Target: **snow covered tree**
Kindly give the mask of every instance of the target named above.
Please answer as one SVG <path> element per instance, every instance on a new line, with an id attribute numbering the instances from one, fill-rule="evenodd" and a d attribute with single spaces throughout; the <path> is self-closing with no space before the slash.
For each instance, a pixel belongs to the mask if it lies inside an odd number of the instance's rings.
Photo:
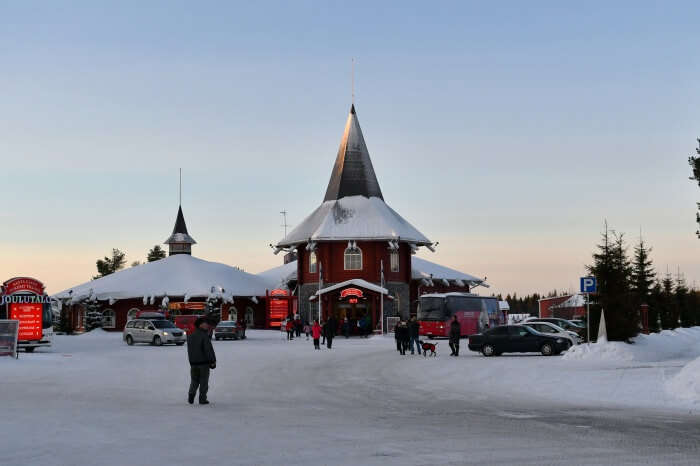
<path id="1" fill-rule="evenodd" d="M 102 315 L 101 304 L 96 300 L 94 301 L 89 301 L 86 303 L 85 326 L 85 330 L 89 331 L 95 328 L 98 328 L 102 326 L 103 314 Z"/>
<path id="2" fill-rule="evenodd" d="M 593 256 L 593 264 L 587 266 L 588 272 L 597 278 L 597 306 L 592 306 L 591 327 L 594 333 L 600 317 L 600 310 L 604 308 L 608 333 L 608 339 L 613 340 L 625 340 L 636 335 L 639 329 L 639 314 L 633 303 L 631 288 L 632 267 L 628 258 L 623 234 L 610 230 L 606 221 L 601 236 L 602 240 Z"/>
<path id="3" fill-rule="evenodd" d="M 120 270 L 125 266 L 126 260 L 125 253 L 116 248 L 112 250 L 112 256 L 110 257 L 105 256 L 103 259 L 97 259 L 96 264 L 98 275 L 93 277 L 93 279 L 101 278 Z"/>
<path id="4" fill-rule="evenodd" d="M 166 257 L 166 253 L 164 249 L 162 249 L 159 245 L 155 245 L 152 249 L 150 249 L 147 255 L 147 261 L 150 262 L 156 261 L 162 259 Z"/>
<path id="5" fill-rule="evenodd" d="M 690 156 L 688 160 L 689 164 L 691 167 L 693 175 L 690 179 L 698 182 L 698 186 L 700 187 L 700 139 L 697 140 L 699 147 L 695 149 L 697 156 Z M 700 226 L 700 213 L 696 213 L 696 221 Z M 696 230 L 696 234 L 700 239 L 700 229 Z M 700 203 L 696 203 L 699 210 L 700 210 Z"/>

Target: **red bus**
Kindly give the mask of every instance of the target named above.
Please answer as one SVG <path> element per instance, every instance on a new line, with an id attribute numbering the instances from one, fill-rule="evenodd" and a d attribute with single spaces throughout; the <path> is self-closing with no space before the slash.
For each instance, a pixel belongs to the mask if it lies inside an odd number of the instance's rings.
<path id="1" fill-rule="evenodd" d="M 467 293 L 456 293 L 424 294 L 419 299 L 418 312 L 417 316 L 420 327 L 420 335 L 426 336 L 430 338 L 439 337 L 449 337 L 451 319 L 456 315 L 461 327 L 461 336 L 467 336 L 479 333 L 486 328 L 503 324 L 503 317 L 500 311 L 498 297 L 485 297 Z"/>

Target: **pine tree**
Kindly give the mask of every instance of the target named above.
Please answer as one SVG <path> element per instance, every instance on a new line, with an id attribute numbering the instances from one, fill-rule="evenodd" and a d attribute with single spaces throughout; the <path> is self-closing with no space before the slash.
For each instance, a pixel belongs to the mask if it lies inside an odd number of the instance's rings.
<path id="1" fill-rule="evenodd" d="M 149 262 L 153 262 L 162 259 L 166 257 L 166 253 L 164 249 L 162 249 L 159 245 L 155 245 L 153 248 L 148 251 L 147 257 L 147 261 Z"/>
<path id="2" fill-rule="evenodd" d="M 650 256 L 652 249 L 646 245 L 641 235 L 639 243 L 635 246 L 631 277 L 631 288 L 636 300 L 635 305 L 649 304 L 651 293 L 655 279 L 655 273 L 653 267 L 653 263 Z"/>
<path id="3" fill-rule="evenodd" d="M 663 329 L 671 329 L 677 327 L 677 321 L 675 309 L 674 290 L 674 283 L 671 274 L 667 271 L 663 279 L 660 280 L 660 284 L 659 303 L 658 303 L 662 326 Z"/>
<path id="4" fill-rule="evenodd" d="M 631 285 L 632 268 L 628 258 L 623 234 L 619 234 L 609 229 L 606 221 L 601 236 L 602 241 L 598 246 L 598 251 L 593 254 L 593 264 L 587 266 L 588 272 L 596 277 L 598 290 L 597 295 L 598 305 L 593 308 L 595 312 L 591 317 L 591 329 L 596 329 L 600 316 L 601 308 L 605 311 L 609 340 L 625 340 L 636 335 L 639 329 L 639 315 L 632 302 Z"/>
<path id="5" fill-rule="evenodd" d="M 118 249 L 112 249 L 112 257 L 105 257 L 96 261 L 96 264 L 98 275 L 93 277 L 93 279 L 98 279 L 113 273 L 122 269 L 126 262 L 125 254 Z"/>
<path id="6" fill-rule="evenodd" d="M 689 291 L 684 277 L 679 270 L 675 282 L 675 305 L 680 326 L 685 327 L 692 326 L 694 320 L 688 305 Z"/>
<path id="7" fill-rule="evenodd" d="M 690 156 L 688 160 L 690 167 L 691 165 L 693 175 L 690 179 L 698 182 L 698 186 L 700 187 L 700 139 L 697 139 L 698 145 L 699 146 L 696 151 L 697 156 Z M 696 221 L 700 226 L 700 213 L 696 213 Z M 696 234 L 700 239 L 700 229 L 696 230 Z M 700 210 L 700 203 L 696 203 L 699 210 Z"/>

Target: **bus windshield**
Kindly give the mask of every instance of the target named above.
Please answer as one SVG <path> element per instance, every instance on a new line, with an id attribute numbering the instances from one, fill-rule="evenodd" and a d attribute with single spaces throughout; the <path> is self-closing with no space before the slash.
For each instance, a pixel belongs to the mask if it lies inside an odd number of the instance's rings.
<path id="1" fill-rule="evenodd" d="M 428 321 L 444 321 L 447 316 L 445 312 L 444 299 L 442 298 L 420 298 L 420 309 L 418 317 L 419 320 Z"/>
<path id="2" fill-rule="evenodd" d="M 481 312 L 487 309 L 485 301 L 482 297 L 449 296 L 447 299 L 447 318 L 451 317 L 456 312 Z"/>

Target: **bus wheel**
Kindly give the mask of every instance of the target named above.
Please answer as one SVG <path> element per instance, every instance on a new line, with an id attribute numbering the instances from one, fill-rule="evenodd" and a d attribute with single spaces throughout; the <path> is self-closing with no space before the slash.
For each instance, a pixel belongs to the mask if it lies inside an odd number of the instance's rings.
<path id="1" fill-rule="evenodd" d="M 482 348 L 482 354 L 487 357 L 493 356 L 495 354 L 495 350 L 492 344 L 485 344 Z"/>
<path id="2" fill-rule="evenodd" d="M 25 347 L 25 352 L 30 353 L 34 352 L 35 348 L 36 347 Z"/>

